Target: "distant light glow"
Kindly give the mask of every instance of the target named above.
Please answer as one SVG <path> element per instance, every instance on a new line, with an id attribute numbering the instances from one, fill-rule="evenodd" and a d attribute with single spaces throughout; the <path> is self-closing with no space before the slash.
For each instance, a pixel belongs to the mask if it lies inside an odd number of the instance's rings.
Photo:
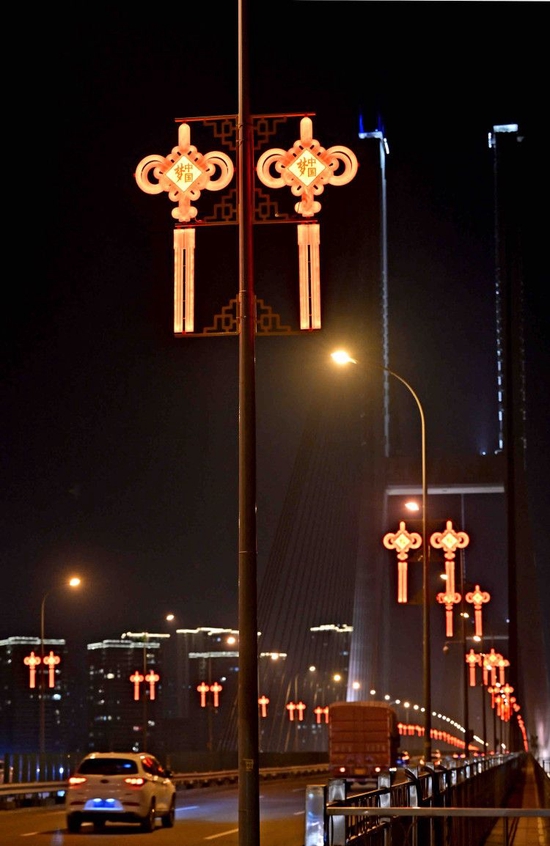
<path id="1" fill-rule="evenodd" d="M 493 126 L 493 131 L 495 132 L 510 133 L 519 131 L 519 126 L 516 122 L 512 124 L 507 124 L 497 125 Z"/>
<path id="2" fill-rule="evenodd" d="M 337 350 L 331 353 L 331 357 L 337 364 L 342 365 L 352 363 L 357 364 L 357 361 L 351 357 L 349 355 L 346 351 L 342 350 Z"/>

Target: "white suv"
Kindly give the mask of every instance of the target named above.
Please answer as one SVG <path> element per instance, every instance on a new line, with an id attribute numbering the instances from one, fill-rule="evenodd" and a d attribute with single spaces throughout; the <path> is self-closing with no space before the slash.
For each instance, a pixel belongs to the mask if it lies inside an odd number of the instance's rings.
<path id="1" fill-rule="evenodd" d="M 75 833 L 79 831 L 83 822 L 93 822 L 95 830 L 101 830 L 107 822 L 139 822 L 143 831 L 154 830 L 156 817 L 160 817 L 163 827 L 174 826 L 176 789 L 168 770 L 164 769 L 154 756 L 146 753 L 109 752 L 105 753 L 92 753 L 86 756 L 69 779 L 65 805 L 68 831 Z"/>

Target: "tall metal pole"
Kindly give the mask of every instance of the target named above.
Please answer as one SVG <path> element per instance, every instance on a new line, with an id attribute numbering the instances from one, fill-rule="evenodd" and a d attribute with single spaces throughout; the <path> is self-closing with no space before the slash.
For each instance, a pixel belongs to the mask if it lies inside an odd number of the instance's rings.
<path id="1" fill-rule="evenodd" d="M 143 712 L 142 717 L 143 721 L 142 740 L 142 750 L 143 752 L 147 751 L 148 741 L 148 715 L 147 692 L 147 685 L 145 681 L 147 674 L 147 650 L 148 632 L 143 632 L 143 676 L 144 680 L 143 689 Z"/>
<path id="2" fill-rule="evenodd" d="M 259 788 L 258 673 L 257 638 L 256 463 L 255 343 L 256 313 L 253 273 L 253 138 L 249 98 L 248 18 L 248 0 L 239 0 L 238 29 L 239 56 L 238 169 L 239 235 L 239 528 L 239 667 L 238 698 L 239 846 L 260 846 Z"/>
<path id="3" fill-rule="evenodd" d="M 423 696 L 425 712 L 424 717 L 424 757 L 426 762 L 430 764 L 432 755 L 431 733 L 432 727 L 431 688 L 430 598 L 429 583 L 429 544 L 427 534 L 427 484 L 426 461 L 426 427 L 423 407 L 418 396 L 410 384 L 400 375 L 386 367 L 381 368 L 396 378 L 410 391 L 416 403 L 420 415 L 421 425 L 421 465 L 422 487 L 422 537 L 423 559 L 423 680 Z"/>
<path id="4" fill-rule="evenodd" d="M 46 599 L 50 592 L 49 590 L 43 597 L 41 604 L 40 619 L 40 645 L 41 649 L 40 676 L 39 693 L 40 697 L 39 720 L 39 751 L 42 756 L 45 752 L 45 683 L 44 668 L 45 646 L 45 605 Z"/>
<path id="5" fill-rule="evenodd" d="M 406 380 L 394 371 L 384 365 L 372 364 L 378 368 L 394 377 L 405 386 L 414 398 L 420 415 L 421 429 L 421 466 L 422 488 L 422 535 L 423 557 L 423 695 L 425 712 L 424 717 L 425 736 L 424 741 L 424 754 L 426 762 L 431 762 L 431 720 L 432 716 L 431 703 L 431 657 L 430 622 L 429 565 L 429 547 L 427 533 L 427 484 L 426 461 L 426 426 L 423 406 L 416 392 Z M 345 364 L 349 363 L 358 364 L 358 360 L 351 358 L 345 351 L 337 351 L 332 353 L 333 360 L 340 364 Z"/>
<path id="6" fill-rule="evenodd" d="M 466 589 L 465 554 L 464 549 L 460 549 L 460 584 L 461 606 L 461 635 L 463 656 L 461 654 L 462 668 L 463 700 L 463 715 L 465 738 L 465 752 L 468 757 L 470 743 L 473 738 L 473 732 L 469 726 L 469 702 L 468 695 L 469 669 L 464 657 L 467 648 L 465 595 Z M 464 494 L 461 494 L 461 525 L 465 527 L 465 507 Z"/>

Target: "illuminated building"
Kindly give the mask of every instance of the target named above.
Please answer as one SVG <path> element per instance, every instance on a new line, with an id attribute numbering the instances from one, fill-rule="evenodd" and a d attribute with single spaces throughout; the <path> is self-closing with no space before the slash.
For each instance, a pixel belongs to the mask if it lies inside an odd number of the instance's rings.
<path id="1" fill-rule="evenodd" d="M 0 641 L 0 754 L 37 752 L 39 747 L 39 720 L 40 698 L 39 675 L 40 638 L 15 636 Z M 52 683 L 44 686 L 44 707 L 46 752 L 62 752 L 72 747 L 75 741 L 71 734 L 74 723 L 73 712 L 76 700 L 70 700 L 70 674 L 67 670 L 67 645 L 64 639 L 45 639 L 44 643 L 47 653 L 55 655 L 56 663 L 47 671 Z M 34 655 L 36 663 L 29 657 Z"/>

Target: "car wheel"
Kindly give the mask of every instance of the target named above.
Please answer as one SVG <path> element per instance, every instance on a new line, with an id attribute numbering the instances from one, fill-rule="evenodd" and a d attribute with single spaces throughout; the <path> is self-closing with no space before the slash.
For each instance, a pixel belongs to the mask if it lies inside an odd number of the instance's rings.
<path id="1" fill-rule="evenodd" d="M 70 833 L 79 833 L 81 826 L 81 820 L 79 814 L 72 814 L 67 816 L 67 828 Z"/>
<path id="2" fill-rule="evenodd" d="M 174 826 L 175 818 L 175 796 L 172 800 L 170 808 L 167 814 L 163 815 L 161 819 L 163 827 L 170 828 Z"/>
<path id="3" fill-rule="evenodd" d="M 155 824 L 155 807 L 154 802 L 152 802 L 149 809 L 148 813 L 146 817 L 142 819 L 141 823 L 141 827 L 142 831 L 148 832 L 152 832 L 154 828 Z"/>

